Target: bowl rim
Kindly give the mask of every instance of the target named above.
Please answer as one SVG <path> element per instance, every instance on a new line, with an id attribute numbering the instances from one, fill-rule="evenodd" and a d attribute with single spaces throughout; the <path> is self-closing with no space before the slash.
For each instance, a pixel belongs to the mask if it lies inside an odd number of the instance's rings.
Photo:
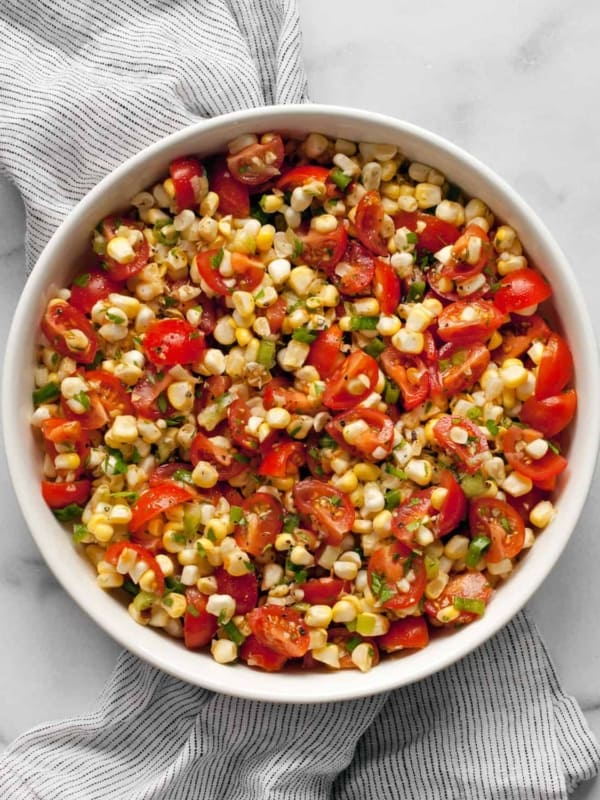
<path id="1" fill-rule="evenodd" d="M 357 680 L 330 686 L 325 674 L 316 674 L 308 695 L 291 696 L 286 686 L 288 673 L 270 675 L 273 685 L 254 678 L 254 671 L 241 675 L 238 670 L 227 667 L 227 672 L 195 674 L 162 656 L 161 637 L 151 630 L 157 647 L 139 636 L 134 638 L 125 626 L 112 627 L 110 616 L 90 607 L 73 589 L 60 557 L 46 539 L 35 509 L 30 508 L 31 474 L 23 460 L 17 457 L 7 457 L 12 485 L 29 530 L 47 565 L 63 588 L 94 621 L 115 640 L 155 667 L 182 680 L 216 691 L 255 700 L 299 703 L 337 701 L 375 694 L 415 682 L 444 669 L 467 655 L 494 635 L 517 614 L 551 572 L 573 532 L 590 488 L 600 440 L 600 414 L 585 420 L 587 444 L 577 465 L 577 476 L 569 480 L 569 493 L 572 509 L 569 520 L 565 520 L 549 558 L 541 559 L 531 581 L 523 592 L 508 593 L 503 599 L 502 607 L 479 622 L 452 634 L 442 655 L 412 670 L 409 662 L 414 655 L 402 660 L 406 667 L 397 671 L 380 672 L 381 666 L 366 674 L 357 673 Z M 6 345 L 2 382 L 2 423 L 6 454 L 19 454 L 19 426 L 13 424 L 18 408 L 18 399 L 9 391 L 14 377 L 22 368 L 21 349 L 23 332 L 21 320 L 29 306 L 37 303 L 47 286 L 46 270 L 55 257 L 54 252 L 74 220 L 85 210 L 93 208 L 111 185 L 167 149 L 214 131 L 237 125 L 249 130 L 262 128 L 264 118 L 281 121 L 280 128 L 286 128 L 286 118 L 293 116 L 300 118 L 318 115 L 357 125 L 374 123 L 395 129 L 398 135 L 412 136 L 446 153 L 457 164 L 476 172 L 486 185 L 503 195 L 518 214 L 527 217 L 536 237 L 550 248 L 559 272 L 569 280 L 569 294 L 579 313 L 573 324 L 579 331 L 579 344 L 584 350 L 580 359 L 586 366 L 587 391 L 597 405 L 600 400 L 600 375 L 594 333 L 582 293 L 562 250 L 534 211 L 507 182 L 478 159 L 443 137 L 419 126 L 387 115 L 343 106 L 306 103 L 263 107 L 232 112 L 209 120 L 201 120 L 153 143 L 132 156 L 107 175 L 76 204 L 50 238 L 28 278 L 14 313 Z M 57 524 L 50 511 L 46 508 L 48 521 Z M 227 677 L 230 672 L 242 678 L 237 680 Z"/>

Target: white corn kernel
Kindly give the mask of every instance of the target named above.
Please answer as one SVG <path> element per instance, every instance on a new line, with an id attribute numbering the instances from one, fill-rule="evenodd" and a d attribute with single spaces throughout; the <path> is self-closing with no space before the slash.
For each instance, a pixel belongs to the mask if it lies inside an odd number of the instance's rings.
<path id="1" fill-rule="evenodd" d="M 106 249 L 107 255 L 118 263 L 121 264 L 129 264 L 135 259 L 136 255 L 134 250 L 126 237 L 122 236 L 115 236 L 107 242 Z"/>
<path id="2" fill-rule="evenodd" d="M 215 661 L 220 664 L 227 664 L 236 660 L 238 652 L 237 645 L 231 640 L 223 638 L 224 639 L 213 639 L 211 642 L 211 653 Z"/>
<path id="3" fill-rule="evenodd" d="M 512 571 L 513 565 L 511 559 L 507 558 L 495 563 L 488 563 L 487 568 L 488 572 L 493 575 L 504 576 L 508 575 Z"/>
<path id="4" fill-rule="evenodd" d="M 227 622 L 232 618 L 235 613 L 236 602 L 232 596 L 228 594 L 220 594 L 216 593 L 209 596 L 206 605 L 206 611 L 211 614 L 220 618 L 223 622 Z"/>
<path id="5" fill-rule="evenodd" d="M 422 333 L 418 332 L 409 331 L 405 329 L 401 329 L 394 335 L 393 335 L 391 340 L 394 347 L 404 354 L 413 354 L 418 355 L 424 350 L 424 338 Z"/>
<path id="6" fill-rule="evenodd" d="M 514 497 L 519 497 L 528 493 L 532 490 L 533 484 L 530 478 L 516 471 L 512 471 L 501 485 L 503 490 Z"/>
<path id="7" fill-rule="evenodd" d="M 288 284 L 298 297 L 305 297 L 311 284 L 314 280 L 316 276 L 315 271 L 306 266 L 297 266 L 291 270 L 288 280 Z"/>
<path id="8" fill-rule="evenodd" d="M 289 260 L 285 258 L 276 258 L 268 264 L 267 271 L 276 286 L 279 286 L 286 282 L 290 276 L 291 272 L 291 265 Z"/>
<path id="9" fill-rule="evenodd" d="M 429 484 L 433 476 L 432 468 L 430 462 L 424 459 L 411 458 L 405 466 L 405 470 L 407 477 L 419 486 L 425 486 Z"/>
<path id="10" fill-rule="evenodd" d="M 226 345 L 230 345 L 234 343 L 236 339 L 236 326 L 233 318 L 229 315 L 225 315 L 218 320 L 213 333 L 214 338 L 221 344 Z"/>
<path id="11" fill-rule="evenodd" d="M 353 562 L 339 560 L 334 562 L 333 567 L 334 574 L 339 578 L 343 580 L 349 580 L 351 581 L 355 579 L 358 572 L 358 566 Z"/>
<path id="12" fill-rule="evenodd" d="M 306 612 L 304 618 L 305 623 L 311 627 L 322 628 L 327 628 L 332 619 L 332 610 L 330 606 L 317 604 L 310 607 Z"/>
<path id="13" fill-rule="evenodd" d="M 315 660 L 325 664 L 330 667 L 335 668 L 340 668 L 339 653 L 339 647 L 335 644 L 331 643 L 319 648 L 311 650 L 312 656 Z"/>
<path id="14" fill-rule="evenodd" d="M 424 182 L 422 183 L 418 183 L 415 189 L 415 197 L 418 207 L 422 209 L 430 208 L 438 205 L 442 199 L 441 187 L 431 183 Z"/>
<path id="15" fill-rule="evenodd" d="M 295 545 L 292 549 L 290 555 L 290 561 L 297 566 L 311 566 L 314 562 L 314 556 L 301 545 Z"/>
<path id="16" fill-rule="evenodd" d="M 352 650 L 351 657 L 352 662 L 359 668 L 361 672 L 367 672 L 373 667 L 373 657 L 374 649 L 368 642 L 363 642 L 359 644 Z"/>
<path id="17" fill-rule="evenodd" d="M 138 437 L 138 429 L 135 416 L 130 415 L 118 415 L 115 419 L 110 430 L 110 435 L 113 440 L 120 443 L 134 443 Z"/>
<path id="18" fill-rule="evenodd" d="M 279 430 L 280 429 L 284 429 L 291 423 L 291 415 L 285 408 L 272 408 L 267 411 L 266 417 L 266 421 L 271 428 Z"/>
<path id="19" fill-rule="evenodd" d="M 538 528 L 544 528 L 550 523 L 553 518 L 555 513 L 553 504 L 548 499 L 540 502 L 530 511 L 529 518 L 531 524 Z"/>
<path id="20" fill-rule="evenodd" d="M 341 599 L 334 604 L 331 610 L 332 612 L 332 620 L 336 623 L 344 623 L 351 622 L 356 619 L 357 614 L 357 610 L 354 604 L 347 600 Z"/>
<path id="21" fill-rule="evenodd" d="M 547 454 L 549 447 L 548 442 L 542 438 L 538 438 L 529 443 L 525 447 L 525 451 L 532 459 L 537 460 L 543 458 Z"/>

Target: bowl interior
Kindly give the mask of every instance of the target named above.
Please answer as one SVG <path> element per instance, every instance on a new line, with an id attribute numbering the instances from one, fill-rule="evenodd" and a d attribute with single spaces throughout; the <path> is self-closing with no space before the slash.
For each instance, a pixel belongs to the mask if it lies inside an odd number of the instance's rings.
<path id="1" fill-rule="evenodd" d="M 87 613 L 122 645 L 158 667 L 182 679 L 217 691 L 263 700 L 297 702 L 336 700 L 370 694 L 410 683 L 442 669 L 481 644 L 514 616 L 546 577 L 565 546 L 583 506 L 595 464 L 599 429 L 599 390 L 597 356 L 592 330 L 580 291 L 562 253 L 536 215 L 500 178 L 471 156 L 437 136 L 409 124 L 375 114 L 334 107 L 308 105 L 259 109 L 231 114 L 190 127 L 150 147 L 118 168 L 89 193 L 59 228 L 44 251 L 30 277 L 17 308 L 7 346 L 3 382 L 3 417 L 6 449 L 16 494 L 34 539 L 56 578 Z M 425 650 L 387 660 L 366 675 L 352 670 L 318 673 L 262 673 L 240 665 L 223 667 L 206 654 L 187 651 L 181 643 L 133 623 L 122 603 L 96 587 L 94 572 L 46 507 L 37 488 L 41 472 L 41 457 L 30 431 L 32 371 L 35 355 L 35 334 L 45 305 L 52 289 L 66 285 L 89 241 L 89 231 L 108 213 L 126 207 L 129 198 L 164 175 L 172 158 L 196 152 L 201 157 L 223 149 L 228 141 L 242 133 L 270 130 L 300 135 L 315 131 L 352 140 L 394 143 L 407 157 L 435 166 L 470 195 L 482 198 L 499 218 L 516 228 L 532 263 L 540 267 L 554 288 L 554 305 L 574 354 L 579 407 L 569 446 L 570 464 L 557 489 L 558 514 L 504 585 L 499 588 L 483 619 L 450 635 L 436 638 Z"/>

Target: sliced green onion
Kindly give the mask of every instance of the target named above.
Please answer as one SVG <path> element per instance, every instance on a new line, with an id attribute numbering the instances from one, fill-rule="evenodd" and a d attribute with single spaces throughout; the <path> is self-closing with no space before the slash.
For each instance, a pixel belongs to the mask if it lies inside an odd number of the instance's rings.
<path id="1" fill-rule="evenodd" d="M 130 579 L 126 578 L 123 583 L 122 587 L 126 592 L 134 597 L 138 594 L 140 590 L 138 586 Z"/>
<path id="2" fill-rule="evenodd" d="M 126 474 L 127 469 L 127 465 L 120 450 L 115 448 L 107 447 L 108 454 L 105 461 L 105 466 L 114 475 Z"/>
<path id="3" fill-rule="evenodd" d="M 73 284 L 79 287 L 84 287 L 88 285 L 91 276 L 90 273 L 85 273 L 78 276 L 73 280 Z"/>
<path id="4" fill-rule="evenodd" d="M 345 191 L 349 185 L 352 181 L 352 177 L 347 175 L 338 167 L 331 170 L 330 175 L 331 179 L 335 184 L 341 191 Z"/>
<path id="5" fill-rule="evenodd" d="M 486 489 L 485 481 L 481 475 L 476 474 L 474 475 L 467 475 L 462 478 L 460 484 L 465 494 L 469 498 L 476 497 L 484 493 Z"/>
<path id="6" fill-rule="evenodd" d="M 350 325 L 352 331 L 367 330 L 376 330 L 379 320 L 379 316 L 351 316 Z"/>
<path id="7" fill-rule="evenodd" d="M 287 533 L 291 533 L 298 528 L 300 524 L 300 520 L 298 515 L 294 514 L 289 514 L 284 517 L 283 526 L 282 530 Z"/>
<path id="8" fill-rule="evenodd" d="M 398 402 L 400 394 L 400 390 L 396 383 L 392 381 L 388 378 L 386 378 L 385 383 L 384 398 L 384 402 L 388 404 L 394 404 Z"/>
<path id="9" fill-rule="evenodd" d="M 32 397 L 33 403 L 36 405 L 57 399 L 60 395 L 60 389 L 58 383 L 51 382 L 33 392 Z"/>
<path id="10" fill-rule="evenodd" d="M 406 239 L 407 243 L 412 244 L 416 244 L 418 241 L 418 235 L 414 232 L 412 231 L 406 234 Z"/>
<path id="11" fill-rule="evenodd" d="M 257 357 L 257 362 L 268 370 L 272 369 L 275 364 L 275 351 L 276 347 L 275 342 L 265 340 L 261 340 L 258 350 Z"/>
<path id="12" fill-rule="evenodd" d="M 385 509 L 392 510 L 399 506 L 401 501 L 401 493 L 399 489 L 390 490 L 385 493 Z"/>
<path id="13" fill-rule="evenodd" d="M 192 477 L 192 473 L 190 471 L 180 468 L 175 471 L 172 476 L 173 480 L 185 483 L 193 486 L 194 484 Z"/>
<path id="14" fill-rule="evenodd" d="M 166 423 L 167 427 L 177 427 L 183 424 L 186 419 L 184 415 L 176 415 L 166 419 Z"/>
<path id="15" fill-rule="evenodd" d="M 486 420 L 485 424 L 488 430 L 492 436 L 497 436 L 499 432 L 499 428 L 496 422 L 490 419 L 491 420 Z"/>
<path id="16" fill-rule="evenodd" d="M 376 358 L 385 350 L 386 346 L 382 339 L 378 338 L 374 338 L 366 345 L 362 348 L 364 352 L 371 356 L 371 357 Z"/>
<path id="17" fill-rule="evenodd" d="M 191 539 L 196 535 L 201 525 L 202 514 L 200 508 L 197 506 L 191 506 L 184 514 L 183 520 L 185 539 Z"/>
<path id="18" fill-rule="evenodd" d="M 82 542 L 88 536 L 89 532 L 86 526 L 82 524 L 75 524 L 73 531 L 73 541 L 77 544 Z"/>
<path id="19" fill-rule="evenodd" d="M 172 592 L 181 593 L 185 593 L 185 585 L 181 583 L 178 579 L 173 576 L 166 576 L 165 579 L 165 584 L 168 590 Z"/>
<path id="20" fill-rule="evenodd" d="M 406 480 L 407 478 L 406 472 L 390 464 L 386 464 L 385 471 L 401 480 Z"/>
<path id="21" fill-rule="evenodd" d="M 234 505 L 230 507 L 230 521 L 235 524 L 241 523 L 244 518 L 244 513 L 242 508 Z"/>
<path id="22" fill-rule="evenodd" d="M 306 343 L 312 343 L 317 337 L 317 333 L 306 328 L 301 327 L 293 331 L 292 336 L 294 340 Z"/>
<path id="23" fill-rule="evenodd" d="M 156 599 L 156 596 L 152 593 L 144 591 L 140 591 L 134 598 L 133 603 L 138 612 L 144 611 L 152 606 Z"/>
<path id="24" fill-rule="evenodd" d="M 359 636 L 356 635 L 352 636 L 346 641 L 345 646 L 347 652 L 352 653 L 355 648 L 364 640 Z"/>
<path id="25" fill-rule="evenodd" d="M 486 608 L 484 600 L 473 598 L 465 598 L 458 596 L 453 596 L 453 606 L 459 611 L 464 611 L 475 614 L 479 616 L 483 616 Z"/>
<path id="26" fill-rule="evenodd" d="M 477 536 L 470 543 L 465 560 L 466 565 L 470 568 L 475 568 L 479 562 L 485 551 L 489 548 L 491 541 L 487 536 Z"/>
<path id="27" fill-rule="evenodd" d="M 414 281 L 409 287 L 406 298 L 406 303 L 415 302 L 422 299 L 426 289 L 426 284 L 422 281 Z"/>
<path id="28" fill-rule="evenodd" d="M 230 640 L 234 642 L 238 646 L 244 642 L 245 638 L 239 629 L 232 620 L 231 620 L 226 623 L 222 624 L 221 627 Z"/>
<path id="29" fill-rule="evenodd" d="M 479 407 L 474 406 L 468 410 L 466 415 L 468 419 L 473 420 L 477 420 L 481 417 L 482 411 Z"/>

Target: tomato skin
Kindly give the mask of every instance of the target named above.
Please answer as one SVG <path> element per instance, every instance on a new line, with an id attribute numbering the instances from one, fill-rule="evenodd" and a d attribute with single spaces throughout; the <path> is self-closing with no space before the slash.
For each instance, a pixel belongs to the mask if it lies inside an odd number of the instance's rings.
<path id="1" fill-rule="evenodd" d="M 539 401 L 560 393 L 571 379 L 573 374 L 573 360 L 571 352 L 565 340 L 556 333 L 551 333 L 545 347 L 539 364 L 536 382 L 535 396 Z"/>
<path id="2" fill-rule="evenodd" d="M 66 420 L 54 417 L 43 421 L 41 427 L 44 438 L 44 445 L 47 453 L 53 459 L 58 455 L 57 444 L 68 444 L 74 447 L 80 458 L 80 465 L 75 471 L 62 469 L 57 469 L 57 475 L 62 476 L 73 473 L 73 478 L 78 479 L 85 471 L 85 466 L 91 447 L 88 432 L 82 428 L 81 423 L 76 420 Z"/>
<path id="3" fill-rule="evenodd" d="M 343 333 L 338 324 L 334 323 L 333 325 L 326 329 L 319 332 L 315 341 L 311 344 L 310 351 L 305 363 L 316 368 L 321 378 L 326 379 L 330 377 L 344 359 L 341 349 L 343 342 Z"/>
<path id="4" fill-rule="evenodd" d="M 297 610 L 292 608 L 272 605 L 264 605 L 251 611 L 247 617 L 247 621 L 253 634 L 259 642 L 287 658 L 300 658 L 308 651 L 310 644 L 310 637 L 301 615 Z"/>
<path id="5" fill-rule="evenodd" d="M 307 231 L 297 230 L 294 235 L 302 245 L 301 253 L 291 259 L 294 264 L 305 264 L 309 266 L 322 269 L 330 274 L 346 252 L 348 237 L 345 226 L 340 222 L 335 230 L 329 233 L 320 233 L 312 228 Z"/>
<path id="6" fill-rule="evenodd" d="M 414 409 L 428 398 L 431 384 L 429 373 L 421 357 L 403 354 L 390 344 L 381 354 L 380 360 L 383 371 L 397 384 L 401 391 L 403 408 L 407 411 Z M 418 372 L 418 380 L 411 376 Z M 408 370 L 412 370 L 410 379 Z"/>
<path id="7" fill-rule="evenodd" d="M 449 343 L 440 348 L 438 365 L 440 370 L 440 380 L 442 390 L 449 398 L 468 389 L 476 383 L 484 372 L 490 361 L 490 352 L 484 344 L 475 344 L 468 346 L 453 343 Z"/>
<path id="8" fill-rule="evenodd" d="M 445 307 L 438 316 L 438 335 L 443 341 L 463 345 L 478 343 L 485 341 L 506 321 L 506 317 L 490 302 L 481 299 L 466 301 L 457 301 Z M 467 308 L 475 312 L 477 316 L 476 320 L 464 321 L 461 316 Z"/>
<path id="9" fill-rule="evenodd" d="M 276 184 L 276 188 L 284 192 L 292 191 L 293 189 L 314 181 L 325 183 L 329 180 L 330 172 L 328 168 L 313 164 L 307 164 L 293 167 L 285 172 L 278 180 Z"/>
<path id="10" fill-rule="evenodd" d="M 286 656 L 279 653 L 259 641 L 256 636 L 252 634 L 245 639 L 239 649 L 239 657 L 250 666 L 254 666 L 259 668 L 268 672 L 276 672 L 281 671 L 288 660 Z"/>
<path id="11" fill-rule="evenodd" d="M 391 452 L 394 440 L 394 426 L 392 420 L 384 413 L 374 409 L 359 407 L 339 415 L 326 424 L 326 429 L 329 434 L 344 447 L 350 447 L 357 451 L 366 458 L 377 460 L 387 457 Z M 349 424 L 360 420 L 365 422 L 369 428 L 352 446 L 345 441 L 343 434 L 344 427 Z"/>
<path id="12" fill-rule="evenodd" d="M 379 368 L 377 362 L 370 356 L 361 351 L 355 351 L 336 369 L 330 377 L 322 397 L 323 404 L 333 410 L 348 410 L 364 400 L 374 389 L 378 382 Z M 352 395 L 347 388 L 347 383 L 361 373 L 366 374 L 369 380 L 369 386 L 359 395 Z"/>
<path id="13" fill-rule="evenodd" d="M 356 207 L 355 224 L 358 238 L 367 249 L 379 256 L 388 256 L 387 244 L 381 235 L 384 213 L 379 192 L 374 189 L 365 193 Z"/>
<path id="14" fill-rule="evenodd" d="M 92 309 L 96 302 L 105 299 L 110 293 L 118 293 L 122 290 L 122 285 L 112 280 L 105 271 L 95 269 L 83 274 L 88 276 L 84 286 L 74 282 L 70 286 L 71 295 L 68 302 L 84 314 L 88 314 Z M 84 278 L 80 274 L 79 279 Z"/>
<path id="15" fill-rule="evenodd" d="M 250 216 L 250 201 L 248 187 L 233 178 L 224 158 L 218 157 L 209 168 L 209 184 L 211 191 L 216 192 L 219 198 L 218 211 L 224 215 L 232 215 L 237 218 L 244 218 Z"/>
<path id="16" fill-rule="evenodd" d="M 226 296 L 232 294 L 236 290 L 253 291 L 263 279 L 265 272 L 262 262 L 251 258 L 241 253 L 236 252 L 230 253 L 231 265 L 236 283 L 232 288 L 228 287 L 216 264 L 222 256 L 222 247 L 199 252 L 196 256 L 196 267 L 201 277 L 210 289 L 221 296 Z"/>
<path id="17" fill-rule="evenodd" d="M 374 294 L 379 303 L 382 314 L 394 314 L 400 301 L 401 289 L 399 277 L 393 267 L 385 262 L 377 259 L 375 264 L 374 287 Z"/>
<path id="18" fill-rule="evenodd" d="M 192 442 L 190 449 L 190 459 L 194 467 L 200 461 L 207 461 L 217 469 L 219 480 L 225 481 L 229 480 L 247 469 L 247 465 L 241 461 L 234 458 L 236 454 L 234 450 L 230 448 L 227 449 L 216 444 L 208 437 L 203 432 L 199 431 Z"/>
<path id="19" fill-rule="evenodd" d="M 279 500 L 266 492 L 256 492 L 241 504 L 244 511 L 244 523 L 236 526 L 234 537 L 237 544 L 241 549 L 255 557 L 263 556 L 266 548 L 273 545 L 277 536 L 281 532 L 283 524 L 283 509 Z"/>
<path id="20" fill-rule="evenodd" d="M 171 162 L 169 166 L 169 172 L 175 188 L 175 193 L 176 209 L 178 213 L 185 209 L 193 209 L 198 203 L 196 197 L 195 184 L 206 175 L 204 168 L 198 159 L 190 156 L 176 159 Z"/>
<path id="21" fill-rule="evenodd" d="M 130 396 L 132 404 L 137 414 L 146 419 L 155 420 L 161 418 L 161 413 L 158 407 L 157 402 L 159 396 L 170 384 L 175 379 L 167 373 L 161 380 L 152 380 L 148 377 L 144 378 L 135 385 Z"/>
<path id="22" fill-rule="evenodd" d="M 104 370 L 92 370 L 82 374 L 83 379 L 89 384 L 90 390 L 88 394 L 91 404 L 90 410 L 80 414 L 76 414 L 69 407 L 65 399 L 61 398 L 61 408 L 66 418 L 78 420 L 86 430 L 97 430 L 103 427 L 115 416 L 131 414 L 133 410 L 129 394 L 120 380 L 111 373 Z"/>
<path id="23" fill-rule="evenodd" d="M 471 474 L 475 473 L 482 466 L 482 456 L 489 451 L 486 437 L 477 426 L 465 418 L 443 415 L 433 428 L 433 433 L 437 443 L 441 447 L 457 461 L 462 469 Z M 464 444 L 459 444 L 453 441 L 450 434 L 453 427 L 462 428 L 468 434 L 468 442 Z"/>
<path id="24" fill-rule="evenodd" d="M 132 518 L 129 524 L 129 529 L 135 532 L 152 519 L 169 509 L 193 499 L 196 495 L 195 491 L 176 482 L 167 480 L 143 492 L 132 507 Z"/>
<path id="25" fill-rule="evenodd" d="M 402 619 L 396 620 L 391 622 L 388 632 L 382 636 L 378 637 L 377 642 L 380 648 L 386 652 L 390 653 L 405 649 L 423 649 L 429 642 L 429 631 L 425 617 L 407 617 Z"/>
<path id="26" fill-rule="evenodd" d="M 353 296 L 367 293 L 375 274 L 376 260 L 369 250 L 358 242 L 352 239 L 348 242 L 342 257 L 337 261 L 336 268 L 329 271 L 330 277 L 336 286 L 342 294 Z"/>
<path id="27" fill-rule="evenodd" d="M 259 444 L 258 439 L 246 431 L 246 426 L 251 415 L 250 410 L 245 400 L 239 398 L 227 407 L 227 418 L 232 440 L 240 447 L 249 452 L 253 453 L 257 452 Z"/>
<path id="28" fill-rule="evenodd" d="M 148 480 L 149 486 L 152 488 L 168 480 L 169 481 L 174 480 L 173 477 L 174 473 L 180 470 L 188 472 L 192 471 L 193 467 L 190 463 L 184 462 L 167 462 L 156 467 L 151 473 Z"/>
<path id="29" fill-rule="evenodd" d="M 263 455 L 263 459 L 260 467 L 258 471 L 258 475 L 280 478 L 284 478 L 298 473 L 299 469 L 305 462 L 305 449 L 304 444 L 298 441 L 287 440 L 287 441 L 275 442 L 271 448 Z"/>
<path id="30" fill-rule="evenodd" d="M 415 492 L 408 501 L 397 507 L 392 513 L 390 533 L 404 546 L 407 555 L 413 547 L 416 547 L 415 537 L 418 527 L 416 523 L 433 514 L 433 507 L 431 501 L 432 489 L 426 489 Z"/>
<path id="31" fill-rule="evenodd" d="M 459 597 L 465 599 L 482 599 L 487 605 L 492 593 L 492 588 L 483 574 L 479 572 L 464 572 L 451 577 L 444 591 L 436 600 L 426 600 L 424 606 L 425 612 L 436 626 L 441 625 L 453 627 L 470 623 L 480 618 L 476 613 L 461 611 L 456 619 L 449 623 L 442 623 L 436 618 L 439 611 L 453 605 L 453 597 Z"/>
<path id="32" fill-rule="evenodd" d="M 63 482 L 41 481 L 42 496 L 49 507 L 53 509 L 60 509 L 70 504 L 85 505 L 91 494 L 91 480 L 83 480 Z"/>
<path id="33" fill-rule="evenodd" d="M 295 484 L 293 491 L 294 501 L 299 513 L 309 518 L 314 529 L 325 534 L 325 540 L 328 544 L 335 545 L 341 542 L 345 534 L 350 531 L 355 519 L 355 513 L 354 508 L 348 496 L 331 485 L 319 480 L 309 478 Z"/>
<path id="34" fill-rule="evenodd" d="M 466 517 L 467 511 L 467 499 L 461 487 L 450 470 L 443 470 L 440 475 L 439 486 L 448 490 L 448 494 L 441 508 L 437 519 L 436 526 L 438 536 L 442 537 L 454 530 L 462 520 Z"/>
<path id="35" fill-rule="evenodd" d="M 200 649 L 208 645 L 216 634 L 218 629 L 217 617 L 206 611 L 207 597 L 194 587 L 187 587 L 185 593 L 187 604 L 195 609 L 194 615 L 186 610 L 184 617 L 184 644 L 189 649 Z"/>
<path id="36" fill-rule="evenodd" d="M 41 329 L 52 347 L 58 351 L 62 356 L 67 356 L 82 364 L 91 364 L 94 360 L 98 347 L 98 339 L 95 331 L 89 320 L 76 308 L 63 300 L 54 299 L 49 302 L 41 323 Z M 85 349 L 80 351 L 71 350 L 67 344 L 66 333 L 74 329 L 78 329 L 87 337 L 88 343 Z"/>
<path id="37" fill-rule="evenodd" d="M 548 397 L 542 400 L 531 397 L 523 403 L 520 416 L 521 421 L 533 428 L 540 431 L 545 437 L 553 437 L 562 431 L 573 419 L 577 405 L 577 393 L 573 388 L 558 395 Z"/>
<path id="38" fill-rule="evenodd" d="M 102 256 L 103 264 L 111 279 L 118 282 L 123 282 L 128 280 L 139 272 L 145 267 L 149 260 L 150 254 L 150 249 L 147 241 L 144 237 L 141 241 L 134 246 L 135 258 L 130 262 L 126 264 L 121 264 L 107 255 Z M 113 216 L 108 216 L 103 220 L 101 224 L 103 236 L 108 241 L 116 236 L 116 218 Z M 120 219 L 120 224 L 125 226 L 139 229 L 141 227 L 140 223 L 130 219 Z"/>
<path id="39" fill-rule="evenodd" d="M 232 576 L 223 567 L 218 567 L 214 574 L 217 581 L 217 589 L 220 594 L 227 594 L 233 597 L 236 602 L 235 611 L 235 615 L 245 614 L 251 611 L 257 605 L 259 591 L 257 578 L 255 574 L 251 572 L 245 575 L 237 576 Z"/>
<path id="40" fill-rule="evenodd" d="M 280 296 L 274 303 L 266 308 L 264 314 L 269 324 L 269 327 L 272 334 L 276 334 L 280 332 L 284 320 L 287 314 L 287 304 L 284 297 Z"/>
<path id="41" fill-rule="evenodd" d="M 303 601 L 313 605 L 320 604 L 332 606 L 336 603 L 342 593 L 349 589 L 348 582 L 338 578 L 327 577 L 312 579 L 303 584 L 301 588 L 304 594 Z"/>
<path id="42" fill-rule="evenodd" d="M 523 448 L 527 444 L 542 437 L 541 432 L 531 429 L 523 429 L 513 425 L 506 432 L 503 437 L 502 445 L 506 459 L 512 468 L 536 483 L 543 482 L 556 477 L 567 467 L 567 460 L 560 455 L 549 450 L 541 459 L 533 459 L 529 457 Z"/>
<path id="43" fill-rule="evenodd" d="M 165 588 L 164 575 L 160 566 L 156 559 L 149 550 L 140 545 L 130 541 L 125 540 L 110 544 L 107 548 L 104 554 L 104 560 L 110 564 L 116 566 L 121 555 L 125 549 L 133 550 L 137 555 L 138 559 L 142 560 L 154 573 L 156 588 L 155 594 L 159 597 L 163 594 Z"/>
<path id="44" fill-rule="evenodd" d="M 494 303 L 500 311 L 505 313 L 512 312 L 518 312 L 531 306 L 539 304 L 550 297 L 553 290 L 540 274 L 529 268 L 524 268 L 510 273 L 502 278 L 499 289 L 494 293 Z"/>
<path id="45" fill-rule="evenodd" d="M 419 602 L 424 593 L 427 579 L 423 559 L 419 556 L 410 553 L 402 542 L 395 541 L 390 544 L 384 545 L 374 550 L 369 559 L 367 570 L 369 585 L 372 592 L 376 575 L 383 582 L 392 595 L 381 604 L 383 608 L 399 611 L 411 608 Z M 403 592 L 395 585 L 405 577 L 405 569 L 407 573 L 413 571 L 415 576 L 408 591 Z M 405 568 L 408 562 L 409 568 Z"/>
<path id="46" fill-rule="evenodd" d="M 180 364 L 190 364 L 200 360 L 206 348 L 204 335 L 183 319 L 160 319 L 150 323 L 146 331 L 143 342 L 144 351 L 151 362 L 158 367 L 168 367 Z"/>
<path id="47" fill-rule="evenodd" d="M 550 334 L 550 330 L 542 318 L 536 314 L 529 316 L 520 316 L 512 314 L 510 330 L 503 330 L 503 343 L 492 352 L 492 358 L 499 364 L 506 359 L 519 357 L 529 348 L 533 341 L 539 340 L 546 341 Z"/>
<path id="48" fill-rule="evenodd" d="M 313 413 L 321 404 L 319 398 L 312 397 L 302 392 L 291 387 L 289 383 L 286 379 L 277 377 L 268 382 L 264 388 L 263 393 L 263 403 L 265 408 L 269 409 L 277 407 L 282 407 L 293 413 Z"/>
<path id="49" fill-rule="evenodd" d="M 459 282 L 467 280 L 477 275 L 484 269 L 491 255 L 491 249 L 486 231 L 476 224 L 470 223 L 455 242 L 452 249 L 452 258 L 442 267 L 442 275 Z M 475 263 L 471 263 L 466 260 L 470 247 L 471 239 L 476 239 L 481 241 L 480 250 L 481 254 Z"/>
<path id="50" fill-rule="evenodd" d="M 430 214 L 422 212 L 400 212 L 393 217 L 396 229 L 405 227 L 416 233 L 418 223 L 424 223 L 424 228 L 418 235 L 417 249 L 436 252 L 445 246 L 453 243 L 460 237 L 460 230 L 455 226 Z"/>
<path id="51" fill-rule="evenodd" d="M 227 157 L 227 166 L 233 178 L 241 183 L 252 187 L 261 185 L 273 177 L 279 174 L 284 157 L 284 144 L 279 134 L 270 133 L 262 135 L 260 143 L 252 144 L 244 148 L 240 151 Z M 266 156 L 271 156 L 272 160 L 267 163 Z"/>
<path id="52" fill-rule="evenodd" d="M 491 539 L 491 544 L 485 554 L 486 561 L 490 563 L 497 563 L 506 558 L 514 558 L 521 552 L 525 539 L 525 527 L 520 515 L 513 507 L 506 502 L 495 498 L 480 497 L 470 502 L 469 523 L 471 537 L 486 536 Z"/>

